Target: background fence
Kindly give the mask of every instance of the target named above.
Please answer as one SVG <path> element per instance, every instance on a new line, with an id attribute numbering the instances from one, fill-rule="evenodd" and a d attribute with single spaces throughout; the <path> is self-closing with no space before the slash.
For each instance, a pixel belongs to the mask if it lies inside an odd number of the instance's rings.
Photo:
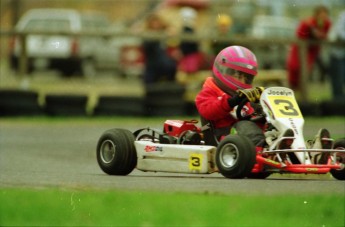
<path id="1" fill-rule="evenodd" d="M 166 113 L 151 110 L 159 108 L 147 100 L 148 95 L 142 83 L 140 73 L 134 70 L 137 75 L 124 77 L 120 69 L 124 63 L 119 59 L 114 67 L 101 71 L 93 78 L 86 78 L 76 75 L 66 78 L 55 72 L 44 70 L 38 70 L 32 73 L 28 73 L 28 58 L 26 50 L 26 38 L 30 35 L 58 35 L 78 37 L 101 37 L 105 39 L 114 41 L 135 39 L 134 48 L 139 47 L 142 39 L 154 39 L 178 42 L 183 40 L 196 41 L 200 44 L 201 50 L 208 54 L 210 44 L 214 40 L 252 47 L 257 55 L 259 62 L 276 61 L 285 61 L 289 47 L 293 43 L 300 45 L 300 53 L 301 59 L 305 59 L 307 43 L 290 37 L 258 38 L 249 35 L 250 28 L 256 15 L 276 15 L 294 17 L 297 21 L 310 15 L 315 5 L 323 2 L 330 7 L 332 17 L 336 18 L 339 12 L 344 9 L 343 1 L 276 1 L 275 5 L 267 1 L 244 1 L 240 3 L 236 1 L 200 1 L 197 9 L 199 18 L 197 31 L 195 35 L 167 34 L 152 34 L 148 32 L 135 32 L 143 25 L 145 17 L 151 12 L 159 12 L 167 18 L 177 29 L 182 21 L 178 17 L 179 10 L 184 4 L 177 3 L 181 1 L 151 1 L 147 0 L 137 1 L 96 1 L 92 0 L 82 1 L 15 1 L 1 1 L 1 14 L 0 93 L 0 112 L 4 115 L 8 116 L 25 113 L 26 104 L 20 109 L 21 97 L 28 100 L 22 102 L 36 103 L 33 112 L 42 114 L 59 115 L 69 114 L 74 115 L 93 115 L 126 114 L 130 113 L 136 115 L 181 114 L 195 114 L 192 102 L 205 77 L 210 75 L 208 71 L 201 71 L 189 76 L 182 72 L 178 73 L 182 90 L 178 87 L 171 95 L 179 98 L 183 105 L 173 107 Z M 63 7 L 81 11 L 91 9 L 105 12 L 112 22 L 112 29 L 100 32 L 80 32 L 76 33 L 39 31 L 29 33 L 15 31 L 13 26 L 20 16 L 30 8 L 59 8 Z M 317 115 L 330 114 L 333 105 L 329 104 L 332 100 L 328 77 L 325 81 L 319 80 L 320 74 L 315 70 L 313 80 L 307 73 L 306 62 L 302 60 L 302 81 L 300 89 L 296 91 L 298 99 L 307 113 Z M 260 67 L 256 84 L 265 86 L 278 85 L 287 86 L 287 75 L 284 64 L 279 63 L 268 69 Z M 221 37 L 213 32 L 215 24 L 214 18 L 221 13 L 230 13 L 235 23 L 244 25 L 246 32 L 236 34 L 230 37 Z M 9 57 L 11 40 L 14 36 L 20 39 L 22 48 L 20 54 L 18 71 L 11 70 Z M 344 43 L 325 41 L 321 43 L 323 50 L 322 56 L 327 63 L 328 57 L 328 50 L 333 47 L 344 46 Z M 114 48 L 115 53 L 125 49 L 129 52 L 128 45 Z M 9 106 L 16 106 L 21 110 L 9 111 Z M 166 90 L 163 86 L 161 92 L 156 96 L 162 96 Z M 127 108 L 126 112 L 114 106 L 119 106 Z M 63 113 L 58 109 L 70 109 Z M 166 2 L 173 6 L 165 7 Z M 51 107 L 52 103 L 58 107 Z M 338 111 L 340 115 L 345 114 Z"/>

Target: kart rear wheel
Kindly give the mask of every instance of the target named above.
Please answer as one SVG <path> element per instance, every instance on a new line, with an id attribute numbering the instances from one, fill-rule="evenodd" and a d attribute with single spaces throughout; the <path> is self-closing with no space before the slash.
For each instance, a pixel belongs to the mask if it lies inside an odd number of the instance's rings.
<path id="1" fill-rule="evenodd" d="M 98 142 L 96 156 L 97 154 L 97 160 L 100 167 L 104 172 L 110 175 L 127 175 L 132 172 L 135 167 L 137 163 L 137 157 L 135 148 L 134 143 L 135 139 L 133 134 L 129 131 L 124 129 L 110 129 L 103 133 Z"/>
<path id="2" fill-rule="evenodd" d="M 344 165 L 344 166 L 342 169 L 338 170 L 334 169 L 330 170 L 331 173 L 334 178 L 340 180 L 345 180 L 345 158 L 345 154 L 343 153 L 338 153 L 337 156 L 337 160 Z M 333 147 L 334 149 L 345 150 L 345 138 L 341 138 L 343 139 L 336 140 Z"/>
<path id="3" fill-rule="evenodd" d="M 240 179 L 245 177 L 250 174 L 254 166 L 256 159 L 256 153 L 254 144 L 250 141 L 247 137 L 239 135 L 229 135 L 223 139 L 219 144 L 217 148 L 216 157 L 216 163 L 220 173 L 225 177 L 235 179 Z"/>

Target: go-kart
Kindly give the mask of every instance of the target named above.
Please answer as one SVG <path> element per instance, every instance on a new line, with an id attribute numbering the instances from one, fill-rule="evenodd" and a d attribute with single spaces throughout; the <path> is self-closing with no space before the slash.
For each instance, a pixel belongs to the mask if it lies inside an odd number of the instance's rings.
<path id="1" fill-rule="evenodd" d="M 314 140 L 305 141 L 303 134 L 304 119 L 295 98 L 294 93 L 291 89 L 282 87 L 271 87 L 262 91 L 258 104 L 262 112 L 254 116 L 243 116 L 241 111 L 248 99 L 239 104 L 236 111 L 236 115 L 239 120 L 247 120 L 254 121 L 261 120 L 265 137 L 263 143 L 256 145 L 246 136 L 238 134 L 228 134 L 214 145 L 206 144 L 202 127 L 198 126 L 198 120 L 185 121 L 181 120 L 166 120 L 162 129 L 142 128 L 132 133 L 128 130 L 116 128 L 105 131 L 101 136 L 97 145 L 97 160 L 100 167 L 105 173 L 112 175 L 128 175 L 135 168 L 142 171 L 207 174 L 218 172 L 225 177 L 235 179 L 246 178 L 264 179 L 273 173 L 325 174 L 329 173 L 338 180 L 345 180 L 345 138 L 334 141 L 330 138 L 327 130 L 321 129 Z"/>

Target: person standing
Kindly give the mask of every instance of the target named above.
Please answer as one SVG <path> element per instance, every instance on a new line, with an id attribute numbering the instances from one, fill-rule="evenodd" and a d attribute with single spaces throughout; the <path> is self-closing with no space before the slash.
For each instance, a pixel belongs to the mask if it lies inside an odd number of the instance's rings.
<path id="1" fill-rule="evenodd" d="M 302 40 L 313 41 L 318 41 L 326 39 L 331 26 L 331 22 L 329 18 L 329 13 L 326 7 L 321 5 L 315 8 L 313 16 L 301 21 L 297 28 L 296 33 L 297 38 Z M 290 87 L 297 90 L 300 86 L 301 78 L 301 60 L 299 54 L 299 49 L 298 44 L 292 44 L 290 52 L 287 61 L 288 79 Z M 307 60 L 306 58 L 308 72 L 311 73 L 313 67 L 315 63 L 319 56 L 320 50 L 320 44 L 309 44 L 307 48 Z"/>
<path id="2" fill-rule="evenodd" d="M 199 49 L 199 41 L 194 41 L 184 40 L 180 42 L 179 48 L 180 46 L 181 58 L 179 64 L 179 69 L 186 73 L 194 73 L 201 69 L 203 62 L 203 56 Z M 197 11 L 190 7 L 182 7 L 180 13 L 182 20 L 182 29 L 181 34 L 191 35 L 196 34 Z"/>
<path id="3" fill-rule="evenodd" d="M 218 14 L 217 17 L 216 24 L 216 28 L 215 33 L 217 37 L 216 36 L 216 39 L 212 40 L 211 46 L 212 50 L 212 54 L 216 56 L 220 51 L 227 47 L 231 45 L 229 42 L 230 41 L 226 41 L 218 40 L 217 38 L 229 38 L 233 35 L 231 30 L 232 24 L 232 19 L 229 15 L 225 14 Z"/>
<path id="4" fill-rule="evenodd" d="M 331 81 L 333 100 L 344 100 L 344 96 L 345 92 L 344 93 L 345 79 L 345 46 L 335 46 L 331 48 L 330 59 L 330 65 L 329 69 Z M 345 10 L 341 12 L 335 25 L 332 33 L 334 41 L 340 41 L 345 42 Z"/>
<path id="5" fill-rule="evenodd" d="M 166 47 L 162 41 L 154 39 L 147 39 L 149 40 L 144 40 L 142 46 L 145 58 L 144 81 L 145 85 L 153 84 L 163 80 L 168 81 L 175 81 L 176 77 L 177 69 L 177 61 L 169 55 Z M 158 35 L 167 32 L 167 25 L 159 15 L 155 14 L 151 14 L 147 19 L 146 26 L 147 32 L 153 33 Z"/>

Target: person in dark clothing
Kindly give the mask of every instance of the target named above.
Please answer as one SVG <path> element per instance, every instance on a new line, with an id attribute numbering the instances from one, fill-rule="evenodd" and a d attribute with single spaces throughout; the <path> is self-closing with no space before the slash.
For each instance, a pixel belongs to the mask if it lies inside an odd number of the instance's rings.
<path id="1" fill-rule="evenodd" d="M 182 41 L 180 45 L 181 53 L 182 51 L 183 56 L 185 56 L 199 52 L 199 46 L 198 42 L 192 41 Z M 182 33 L 185 34 L 194 34 L 194 28 L 188 26 L 184 26 L 182 29 Z"/>
<path id="2" fill-rule="evenodd" d="M 145 66 L 143 78 L 146 85 L 156 83 L 162 80 L 171 81 L 175 81 L 175 77 L 177 72 L 177 64 L 176 60 L 171 57 L 168 53 L 164 45 L 160 40 L 155 40 L 144 40 L 142 44 L 143 51 L 145 58 Z M 158 15 L 155 14 L 150 16 L 147 20 L 147 31 L 153 33 L 161 34 L 161 33 L 166 31 L 167 26 L 164 22 Z"/>
<path id="3" fill-rule="evenodd" d="M 205 58 L 203 54 L 200 50 L 198 41 L 188 40 L 182 40 L 179 45 L 182 58 L 180 59 L 179 68 L 182 72 L 189 73 L 194 73 L 204 68 L 205 66 Z M 196 33 L 195 27 L 196 27 L 197 14 L 196 10 L 190 7 L 184 7 L 181 9 L 182 25 L 181 33 L 187 35 L 192 35 Z"/>
<path id="4" fill-rule="evenodd" d="M 229 41 L 221 41 L 216 38 L 229 38 L 233 35 L 232 28 L 232 20 L 230 16 L 226 14 L 218 14 L 216 22 L 216 30 L 215 28 L 216 39 L 212 40 L 211 43 L 212 54 L 215 56 L 222 50 L 227 47 L 232 45 L 229 43 Z"/>
<path id="5" fill-rule="evenodd" d="M 335 46 L 331 48 L 330 61 L 330 74 L 332 89 L 333 101 L 345 101 L 345 46 Z M 333 33 L 333 37 L 334 41 L 345 41 L 345 9 L 339 15 L 339 17 L 334 27 Z"/>

